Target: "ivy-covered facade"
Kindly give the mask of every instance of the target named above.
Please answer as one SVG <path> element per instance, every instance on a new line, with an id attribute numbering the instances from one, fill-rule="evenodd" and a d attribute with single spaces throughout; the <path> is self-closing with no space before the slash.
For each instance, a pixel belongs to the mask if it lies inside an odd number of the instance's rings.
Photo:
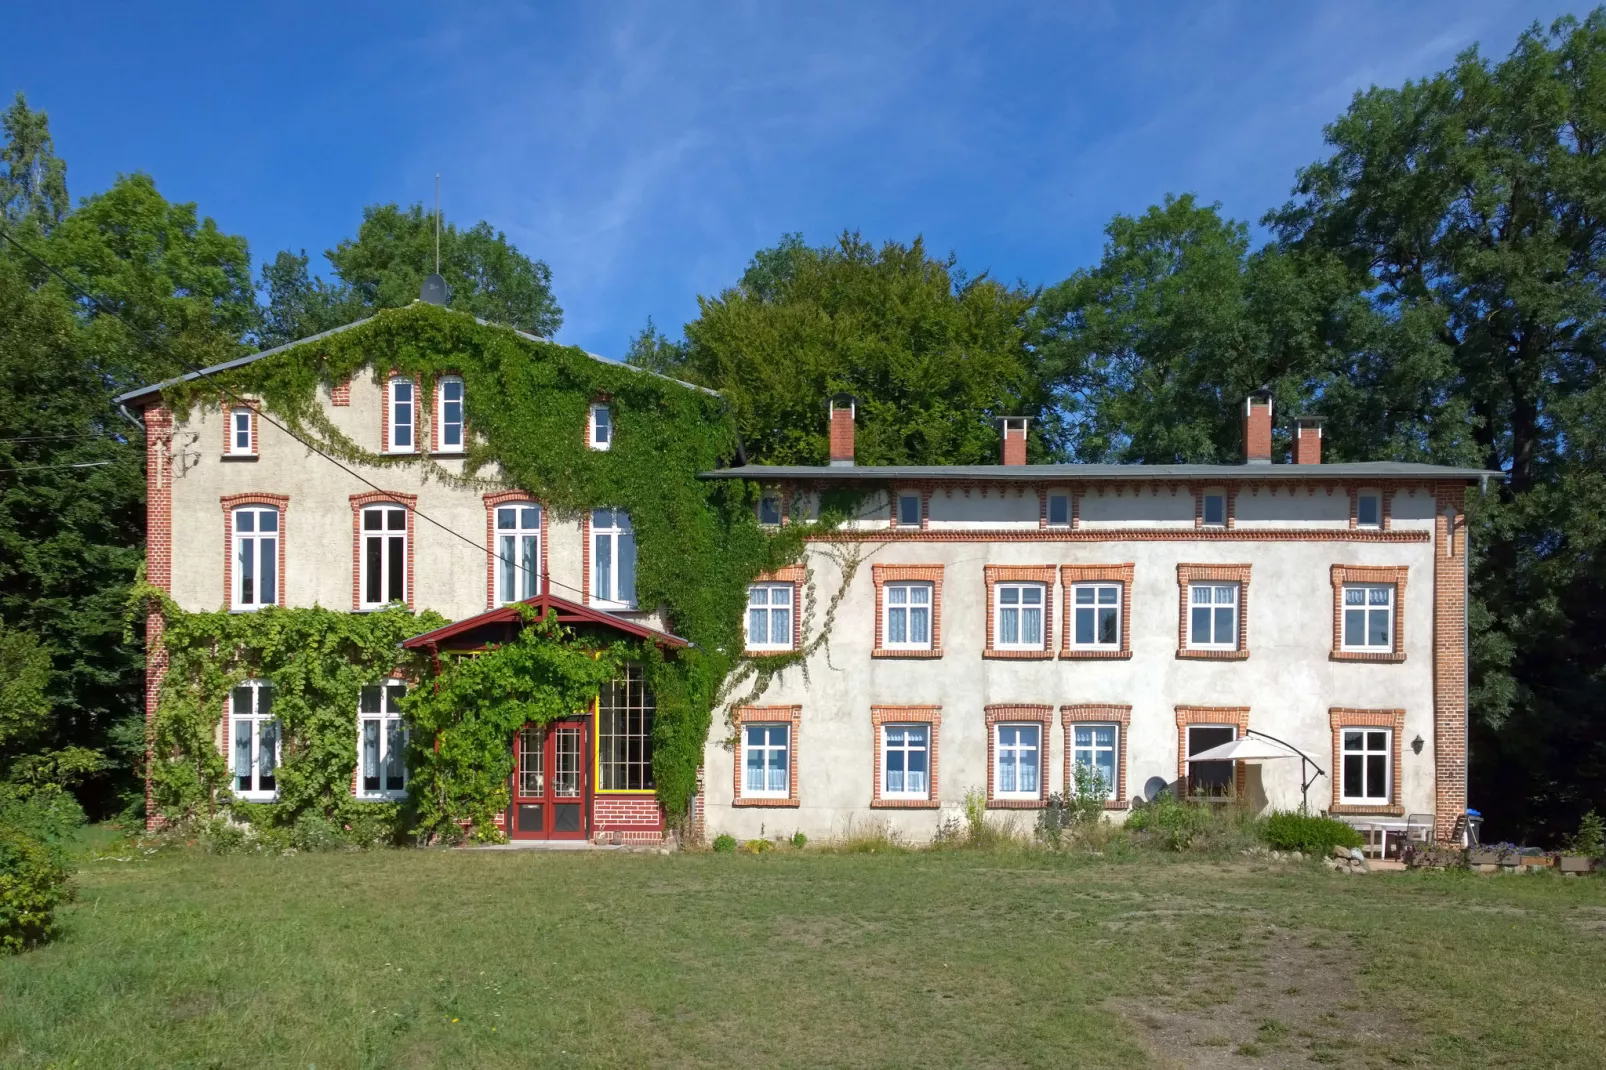
<path id="1" fill-rule="evenodd" d="M 719 395 L 420 302 L 317 337 L 123 396 L 147 426 L 148 545 L 145 581 L 135 597 L 148 642 L 148 812 L 152 823 L 221 815 L 276 828 L 317 821 L 353 839 L 552 838 L 654 840 L 687 818 L 720 690 L 742 657 L 748 582 L 798 555 L 801 539 L 758 524 L 750 487 L 698 480 L 697 474 L 738 460 L 741 446 Z"/>

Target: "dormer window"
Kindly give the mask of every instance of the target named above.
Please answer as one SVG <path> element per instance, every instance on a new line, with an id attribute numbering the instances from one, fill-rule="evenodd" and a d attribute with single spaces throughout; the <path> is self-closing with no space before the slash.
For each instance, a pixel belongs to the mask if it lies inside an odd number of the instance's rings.
<path id="1" fill-rule="evenodd" d="M 1356 523 L 1359 528 L 1379 528 L 1381 524 L 1381 495 L 1374 491 L 1361 492 L 1357 497 L 1356 514 Z"/>
<path id="2" fill-rule="evenodd" d="M 922 507 L 921 496 L 917 493 L 900 493 L 896 500 L 896 524 L 900 527 L 920 527 L 922 518 Z"/>
<path id="3" fill-rule="evenodd" d="M 1069 527 L 1071 518 L 1070 497 L 1065 493 L 1049 493 L 1047 507 L 1047 525 L 1053 527 Z"/>
<path id="4" fill-rule="evenodd" d="M 389 397 L 389 419 L 387 449 L 392 453 L 412 453 L 415 449 L 416 402 L 414 384 L 410 379 L 397 377 L 390 380 L 388 385 Z"/>
<path id="5" fill-rule="evenodd" d="M 1226 527 L 1226 495 L 1221 491 L 1206 492 L 1203 497 L 1202 510 L 1203 524 L 1208 527 Z"/>
<path id="6" fill-rule="evenodd" d="M 593 449 L 605 451 L 611 449 L 612 433 L 611 410 L 607 404 L 598 403 L 591 406 L 589 412 L 588 445 Z"/>
<path id="7" fill-rule="evenodd" d="M 438 430 L 436 447 L 439 452 L 461 452 L 464 448 L 464 419 L 463 410 L 464 384 L 462 378 L 448 375 L 440 380 L 437 389 Z"/>

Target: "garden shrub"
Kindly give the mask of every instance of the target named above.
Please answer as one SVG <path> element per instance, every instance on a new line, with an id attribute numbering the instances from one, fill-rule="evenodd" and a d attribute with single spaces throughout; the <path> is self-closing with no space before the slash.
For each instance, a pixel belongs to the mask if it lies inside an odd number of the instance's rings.
<path id="1" fill-rule="evenodd" d="M 1128 830 L 1146 834 L 1149 841 L 1166 850 L 1178 852 L 1188 850 L 1208 827 L 1212 816 L 1206 806 L 1182 802 L 1168 793 L 1162 793 L 1153 800 L 1134 809 L 1125 823 Z"/>
<path id="2" fill-rule="evenodd" d="M 1363 846 L 1363 836 L 1351 826 L 1332 818 L 1296 811 L 1274 811 L 1263 820 L 1260 827 L 1261 837 L 1268 846 L 1275 849 L 1325 855 L 1335 847 L 1353 848 Z"/>
<path id="3" fill-rule="evenodd" d="M 794 834 L 791 839 L 791 845 L 797 849 L 801 849 L 806 846 L 808 839 L 804 833 L 799 830 L 794 832 Z"/>
<path id="4" fill-rule="evenodd" d="M 1593 857 L 1599 857 L 1606 854 L 1606 821 L 1594 810 L 1590 810 L 1581 819 L 1578 833 L 1569 840 L 1568 849 L 1571 853 Z"/>
<path id="5" fill-rule="evenodd" d="M 0 953 L 15 953 L 49 940 L 56 932 L 55 907 L 72 898 L 73 891 L 66 866 L 58 851 L 42 839 L 17 826 L 0 823 Z"/>
<path id="6" fill-rule="evenodd" d="M 737 847 L 737 842 L 733 836 L 727 833 L 721 833 L 713 840 L 712 849 L 716 852 L 726 853 L 735 851 Z"/>
<path id="7" fill-rule="evenodd" d="M 87 821 L 84 811 L 72 795 L 60 789 L 51 789 L 21 798 L 0 798 L 0 824 L 16 829 L 43 844 L 58 864 L 66 865 L 67 846 Z"/>

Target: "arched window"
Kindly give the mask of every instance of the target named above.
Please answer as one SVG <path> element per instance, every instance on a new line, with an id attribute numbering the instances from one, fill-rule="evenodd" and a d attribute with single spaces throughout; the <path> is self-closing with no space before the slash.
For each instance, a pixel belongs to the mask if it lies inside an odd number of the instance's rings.
<path id="1" fill-rule="evenodd" d="M 496 600 L 498 604 L 505 604 L 533 597 L 540 593 L 541 567 L 541 505 L 531 502 L 502 504 L 495 508 Z"/>
<path id="2" fill-rule="evenodd" d="M 280 603 L 278 570 L 281 530 L 279 509 L 271 506 L 241 506 L 232 511 L 232 577 L 231 606 L 234 610 L 251 610 Z"/>

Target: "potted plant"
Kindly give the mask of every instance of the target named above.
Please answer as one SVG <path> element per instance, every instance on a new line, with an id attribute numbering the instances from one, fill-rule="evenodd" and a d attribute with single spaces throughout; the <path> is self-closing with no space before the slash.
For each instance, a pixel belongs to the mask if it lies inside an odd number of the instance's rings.
<path id="1" fill-rule="evenodd" d="M 1467 861 L 1469 865 L 1516 866 L 1521 855 L 1521 850 L 1514 843 L 1503 842 L 1490 845 L 1477 845 L 1467 849 Z"/>

